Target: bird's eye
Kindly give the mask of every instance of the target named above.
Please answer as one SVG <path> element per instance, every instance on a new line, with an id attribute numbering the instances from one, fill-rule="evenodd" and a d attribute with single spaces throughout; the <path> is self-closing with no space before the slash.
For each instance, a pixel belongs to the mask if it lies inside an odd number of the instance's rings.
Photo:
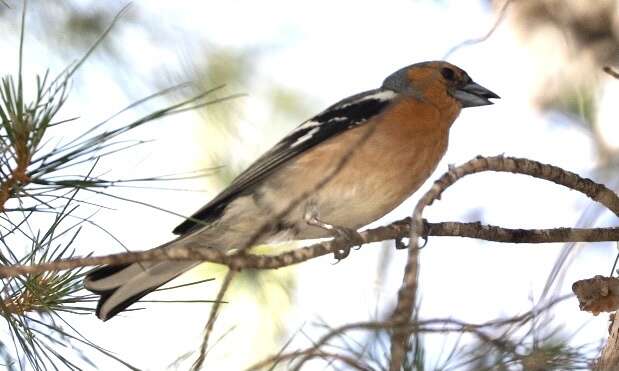
<path id="1" fill-rule="evenodd" d="M 455 77 L 455 73 L 453 69 L 446 67 L 445 67 L 441 69 L 441 73 L 444 78 L 449 81 L 453 81 Z"/>

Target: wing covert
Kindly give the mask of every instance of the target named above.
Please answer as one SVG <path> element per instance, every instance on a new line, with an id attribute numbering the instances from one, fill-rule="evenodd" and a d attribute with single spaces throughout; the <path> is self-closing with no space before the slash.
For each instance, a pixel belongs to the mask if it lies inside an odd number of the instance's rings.
<path id="1" fill-rule="evenodd" d="M 384 89 L 376 89 L 349 97 L 331 106 L 313 118 L 302 123 L 273 147 L 259 158 L 248 168 L 235 178 L 231 184 L 212 200 L 173 230 L 174 234 L 184 234 L 219 217 L 227 205 L 238 196 L 248 193 L 267 176 L 284 163 L 322 142 L 331 138 L 348 129 L 361 125 L 369 119 L 381 113 L 397 95 L 394 91 Z"/>

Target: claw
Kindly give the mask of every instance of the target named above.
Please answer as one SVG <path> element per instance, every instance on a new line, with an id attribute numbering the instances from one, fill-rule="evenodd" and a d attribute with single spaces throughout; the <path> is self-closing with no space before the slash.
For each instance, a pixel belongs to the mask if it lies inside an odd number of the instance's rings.
<path id="1" fill-rule="evenodd" d="M 398 238 L 394 239 L 396 249 L 407 249 L 408 247 L 408 245 L 403 242 L 403 238 Z M 419 238 L 423 239 L 423 244 L 418 247 L 419 249 L 423 248 L 427 245 L 428 241 L 428 237 L 424 236 Z"/>
<path id="2" fill-rule="evenodd" d="M 334 257 L 337 261 L 333 264 L 336 264 L 340 262 L 341 260 L 346 258 L 350 253 L 351 248 L 347 248 L 343 249 L 337 250 L 333 252 Z"/>
<path id="3" fill-rule="evenodd" d="M 395 244 L 395 248 L 398 249 L 407 249 L 407 245 L 403 242 L 403 238 L 397 238 L 395 239 L 394 240 Z"/>

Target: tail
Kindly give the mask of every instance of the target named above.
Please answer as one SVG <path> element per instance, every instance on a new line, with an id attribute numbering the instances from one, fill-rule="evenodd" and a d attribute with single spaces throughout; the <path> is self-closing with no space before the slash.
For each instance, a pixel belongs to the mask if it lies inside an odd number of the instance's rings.
<path id="1" fill-rule="evenodd" d="M 166 261 L 162 262 L 146 262 L 130 264 L 119 266 L 104 266 L 91 271 L 86 277 L 84 281 L 85 288 L 100 296 L 96 311 L 97 317 L 104 321 L 108 320 L 160 286 L 168 282 L 199 263 L 194 261 Z"/>

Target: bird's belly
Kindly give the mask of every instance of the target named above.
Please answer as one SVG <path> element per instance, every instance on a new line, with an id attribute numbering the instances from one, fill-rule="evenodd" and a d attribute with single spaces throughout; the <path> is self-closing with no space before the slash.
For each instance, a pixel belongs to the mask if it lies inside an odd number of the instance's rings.
<path id="1" fill-rule="evenodd" d="M 414 169 L 401 169 L 401 171 L 411 171 L 411 176 L 403 182 L 401 174 L 389 174 L 388 170 L 380 174 L 375 172 L 372 177 L 361 184 L 352 180 L 348 182 L 343 182 L 325 191 L 319 191 L 308 201 L 315 205 L 318 213 L 317 217 L 322 221 L 329 224 L 354 229 L 358 229 L 379 219 L 394 209 L 415 192 L 427 177 L 414 172 Z M 329 231 L 304 224 L 298 227 L 298 239 L 325 237 L 329 236 Z"/>
<path id="2" fill-rule="evenodd" d="M 394 125 L 380 125 L 376 127 L 360 127 L 342 134 L 338 141 L 326 142 L 300 156 L 269 178 L 254 194 L 256 203 L 265 215 L 282 217 L 274 223 L 293 230 L 297 239 L 319 238 L 332 236 L 330 231 L 309 225 L 303 219 L 309 204 L 315 209 L 317 218 L 326 223 L 347 228 L 357 229 L 379 219 L 399 205 L 418 189 L 433 172 L 446 150 L 448 135 L 447 129 L 420 130 L 417 126 L 412 127 L 410 133 L 395 129 Z"/>

